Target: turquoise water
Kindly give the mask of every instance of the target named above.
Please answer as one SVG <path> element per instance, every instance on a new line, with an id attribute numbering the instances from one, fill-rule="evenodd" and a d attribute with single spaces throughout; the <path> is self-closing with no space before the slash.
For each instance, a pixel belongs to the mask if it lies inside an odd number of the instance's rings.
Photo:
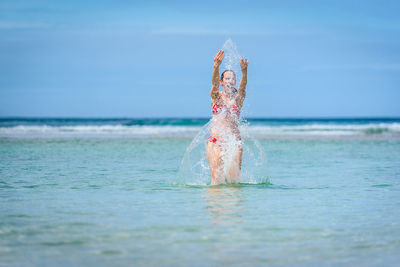
<path id="1" fill-rule="evenodd" d="M 177 170 L 195 129 L 180 128 L 182 124 L 172 125 L 168 123 L 160 128 L 149 129 L 115 131 L 96 128 L 82 130 L 77 122 L 72 123 L 74 128 L 65 134 L 66 128 L 43 130 L 49 123 L 30 122 L 37 130 L 27 129 L 26 123 L 4 125 L 0 130 L 0 215 L 0 264 L 4 266 L 39 265 L 81 266 L 184 265 L 327 265 L 342 264 L 346 265 L 391 266 L 397 265 L 400 259 L 400 139 L 396 133 L 397 122 L 359 122 L 334 123 L 318 122 L 318 132 L 314 133 L 316 123 L 295 122 L 292 130 L 311 129 L 302 136 L 282 133 L 282 127 L 291 127 L 286 123 L 264 123 L 262 129 L 255 128 L 254 132 L 262 136 L 259 140 L 268 158 L 268 175 L 272 184 L 205 186 L 176 185 Z M 280 127 L 282 139 L 267 132 L 268 127 Z M 321 133 L 321 124 L 327 133 L 332 131 L 332 123 L 336 127 L 334 135 Z M 368 133 L 365 128 L 377 129 L 376 125 L 387 130 Z M 358 132 L 351 135 L 339 132 L 338 128 Z M 54 127 L 65 127 L 66 123 L 58 122 Z M 97 127 L 111 124 L 102 122 Z"/>

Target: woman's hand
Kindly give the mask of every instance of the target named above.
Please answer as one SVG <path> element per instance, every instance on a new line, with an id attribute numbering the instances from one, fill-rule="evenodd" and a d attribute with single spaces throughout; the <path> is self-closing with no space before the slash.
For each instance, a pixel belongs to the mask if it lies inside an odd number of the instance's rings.
<path id="1" fill-rule="evenodd" d="M 221 50 L 215 55 L 214 60 L 214 67 L 219 67 L 222 62 L 222 61 L 224 57 L 224 52 L 225 51 Z"/>
<path id="2" fill-rule="evenodd" d="M 245 71 L 247 71 L 248 63 L 248 62 L 247 58 L 243 59 L 245 60 L 241 59 L 240 64 L 242 72 Z"/>

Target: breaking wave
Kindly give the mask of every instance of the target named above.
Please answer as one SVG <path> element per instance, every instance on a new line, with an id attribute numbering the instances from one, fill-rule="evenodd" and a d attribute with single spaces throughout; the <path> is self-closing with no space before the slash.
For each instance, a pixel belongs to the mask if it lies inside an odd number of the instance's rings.
<path id="1" fill-rule="evenodd" d="M 185 123 L 167 124 L 151 124 L 133 125 L 118 123 L 111 124 L 106 122 L 96 124 L 85 122 L 81 123 L 77 122 L 73 125 L 60 122 L 47 124 L 39 123 L 24 123 L 9 125 L 0 124 L 0 137 L 91 137 L 95 136 L 102 137 L 158 137 L 193 138 L 205 123 L 197 121 L 194 123 Z M 295 124 L 279 123 L 267 121 L 263 122 L 256 121 L 252 122 L 250 118 L 247 131 L 253 136 L 257 138 L 303 138 L 316 137 L 321 138 L 328 137 L 377 137 L 400 138 L 400 122 L 360 123 L 320 123 L 299 122 Z"/>

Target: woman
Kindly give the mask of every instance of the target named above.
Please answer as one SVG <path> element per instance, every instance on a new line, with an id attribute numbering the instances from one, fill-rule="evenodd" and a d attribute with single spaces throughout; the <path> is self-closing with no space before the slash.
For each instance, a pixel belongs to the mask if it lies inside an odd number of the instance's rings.
<path id="1" fill-rule="evenodd" d="M 245 97 L 245 92 L 247 81 L 247 69 L 248 63 L 247 59 L 241 59 L 240 64 L 242 74 L 242 78 L 238 89 L 235 88 L 236 82 L 236 74 L 231 70 L 225 70 L 219 80 L 219 67 L 224 57 L 224 51 L 220 50 L 214 58 L 214 64 L 212 77 L 211 100 L 211 104 L 213 115 L 211 130 L 211 135 L 207 144 L 207 155 L 211 172 L 211 184 L 215 185 L 223 183 L 235 183 L 239 182 L 242 158 L 242 146 L 239 128 L 239 116 Z M 222 86 L 222 91 L 219 91 L 220 83 Z"/>

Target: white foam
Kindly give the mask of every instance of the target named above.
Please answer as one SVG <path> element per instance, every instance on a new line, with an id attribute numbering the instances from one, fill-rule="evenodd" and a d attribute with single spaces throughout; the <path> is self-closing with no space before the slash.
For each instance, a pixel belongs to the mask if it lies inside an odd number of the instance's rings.
<path id="1" fill-rule="evenodd" d="M 42 125 L 40 126 L 26 126 L 4 127 L 0 127 L 0 136 L 7 137 L 19 136 L 50 137 L 54 136 L 58 137 L 79 136 L 121 136 L 144 137 L 191 137 L 201 128 L 194 126 L 136 126 L 114 125 L 102 125 L 98 126 L 88 125 L 62 126 L 52 126 Z"/>
<path id="2" fill-rule="evenodd" d="M 369 135 L 373 134 L 377 135 L 382 134 L 391 134 L 400 135 L 400 123 L 380 123 L 358 124 L 327 124 L 315 123 L 317 124 L 295 125 L 267 126 L 250 126 L 249 130 L 251 134 L 261 138 L 273 135 L 290 136 L 350 136 Z"/>
<path id="3" fill-rule="evenodd" d="M 166 126 L 154 125 L 143 126 L 135 125 L 131 126 L 121 125 L 85 125 L 63 126 L 33 125 L 21 125 L 12 127 L 0 127 L 0 137 L 68 137 L 93 136 L 104 137 L 111 136 L 142 137 L 174 137 L 193 138 L 202 127 L 197 126 L 180 126 L 164 125 Z M 314 124 L 294 125 L 281 125 L 277 126 L 265 125 L 254 125 L 250 124 L 247 128 L 249 134 L 258 138 L 281 137 L 289 137 L 299 136 L 310 137 L 315 136 L 324 137 L 336 136 L 340 137 L 353 136 L 400 136 L 400 123 L 380 123 L 358 124 L 329 124 L 318 123 Z"/>

